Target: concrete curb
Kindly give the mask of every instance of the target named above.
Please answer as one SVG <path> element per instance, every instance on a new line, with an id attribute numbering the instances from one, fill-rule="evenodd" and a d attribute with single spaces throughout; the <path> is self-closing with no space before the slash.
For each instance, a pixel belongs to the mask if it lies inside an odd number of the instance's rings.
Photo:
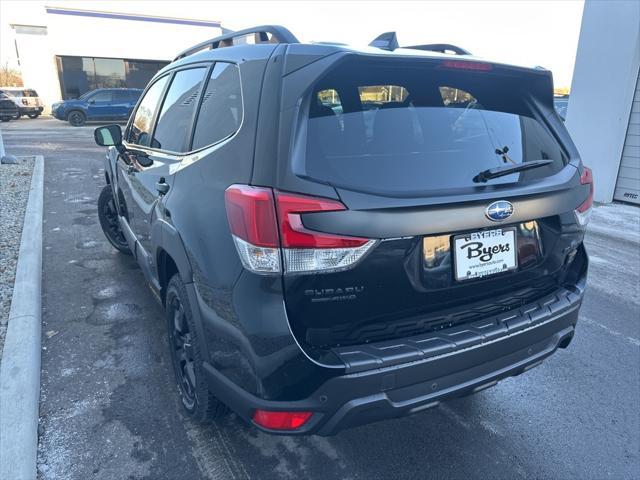
<path id="1" fill-rule="evenodd" d="M 41 358 L 41 297 L 43 196 L 44 162 L 43 156 L 36 156 L 27 206 L 25 214 L 12 300 L 0 371 L 0 479 L 29 480 L 36 478 Z"/>

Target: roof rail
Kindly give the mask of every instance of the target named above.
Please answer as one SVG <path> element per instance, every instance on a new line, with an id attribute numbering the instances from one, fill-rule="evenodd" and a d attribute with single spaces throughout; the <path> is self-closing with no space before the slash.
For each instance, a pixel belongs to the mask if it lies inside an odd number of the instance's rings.
<path id="1" fill-rule="evenodd" d="M 211 50 L 224 47 L 233 46 L 233 39 L 249 35 L 254 34 L 256 43 L 299 43 L 298 39 L 286 28 L 278 25 L 263 25 L 228 33 L 208 40 L 200 43 L 183 51 L 175 57 L 173 61 L 180 59 L 205 50 Z"/>
<path id="2" fill-rule="evenodd" d="M 462 48 L 452 44 L 443 43 L 441 44 L 431 44 L 402 47 L 408 49 L 422 50 L 438 52 L 443 53 L 453 52 L 457 55 L 471 55 L 470 52 Z"/>

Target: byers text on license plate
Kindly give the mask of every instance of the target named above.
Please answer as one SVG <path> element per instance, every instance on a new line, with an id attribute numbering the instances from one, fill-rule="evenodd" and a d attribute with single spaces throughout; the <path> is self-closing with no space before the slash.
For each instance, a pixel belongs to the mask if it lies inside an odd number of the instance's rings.
<path id="1" fill-rule="evenodd" d="M 488 276 L 512 270 L 517 268 L 517 248 L 515 227 L 474 232 L 454 237 L 455 276 L 458 281 Z"/>

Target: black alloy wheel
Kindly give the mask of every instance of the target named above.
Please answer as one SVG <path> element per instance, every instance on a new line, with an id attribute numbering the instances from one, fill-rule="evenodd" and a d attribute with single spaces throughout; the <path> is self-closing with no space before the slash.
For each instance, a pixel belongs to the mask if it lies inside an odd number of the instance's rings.
<path id="1" fill-rule="evenodd" d="M 168 283 L 166 290 L 165 309 L 167 317 L 168 337 L 171 358 L 181 402 L 187 414 L 196 421 L 205 422 L 225 416 L 228 412 L 228 408 L 213 395 L 206 380 L 203 364 L 205 356 L 202 352 L 201 344 L 194 321 L 185 286 L 182 281 L 179 274 L 174 274 Z"/>
<path id="2" fill-rule="evenodd" d="M 98 213 L 100 224 L 105 235 L 109 242 L 119 251 L 125 254 L 132 255 L 128 244 L 119 224 L 118 215 L 113 196 L 111 185 L 106 185 L 102 190 L 98 199 Z"/>
<path id="3" fill-rule="evenodd" d="M 68 116 L 68 120 L 71 125 L 76 127 L 84 125 L 86 121 L 86 117 L 85 116 L 82 112 L 78 111 L 71 111 Z"/>
<path id="4" fill-rule="evenodd" d="M 171 296 L 168 314 L 171 321 L 169 328 L 169 338 L 172 358 L 183 405 L 186 410 L 190 412 L 193 411 L 196 404 L 196 390 L 195 361 L 193 343 L 194 339 L 190 331 L 183 306 L 178 296 Z"/>

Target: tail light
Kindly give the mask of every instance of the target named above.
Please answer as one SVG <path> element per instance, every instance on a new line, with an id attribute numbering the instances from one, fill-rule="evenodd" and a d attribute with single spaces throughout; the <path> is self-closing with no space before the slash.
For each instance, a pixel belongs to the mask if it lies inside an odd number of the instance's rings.
<path id="1" fill-rule="evenodd" d="M 28 100 L 26 98 L 22 98 L 21 102 L 22 102 L 23 105 L 28 105 Z"/>
<path id="2" fill-rule="evenodd" d="M 272 189 L 243 185 L 233 185 L 224 193 L 229 223 L 235 244 L 244 266 L 255 273 L 281 273 L 281 254 L 285 272 L 290 273 L 337 271 L 351 267 L 358 261 L 375 245 L 376 240 L 338 235 L 308 230 L 303 226 L 301 213 L 336 211 L 346 210 L 345 206 L 339 201 L 328 199 L 276 191 L 274 196 Z"/>
<path id="3" fill-rule="evenodd" d="M 590 185 L 589 193 L 587 198 L 575 211 L 576 219 L 581 226 L 585 226 L 588 224 L 593 203 L 594 191 L 594 187 L 592 171 L 590 168 L 583 166 L 583 171 L 580 178 L 580 183 L 583 185 Z"/>
<path id="4" fill-rule="evenodd" d="M 265 428 L 275 430 L 294 430 L 303 426 L 312 416 L 312 412 L 289 411 L 277 411 L 255 410 L 253 417 L 253 421 L 257 424 Z"/>

